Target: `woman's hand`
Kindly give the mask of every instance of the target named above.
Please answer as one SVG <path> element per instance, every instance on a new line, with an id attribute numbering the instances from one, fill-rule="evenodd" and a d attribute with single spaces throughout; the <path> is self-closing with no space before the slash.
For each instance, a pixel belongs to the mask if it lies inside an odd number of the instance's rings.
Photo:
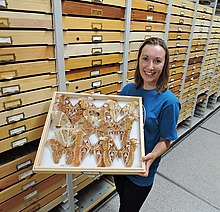
<path id="1" fill-rule="evenodd" d="M 149 173 L 149 170 L 151 165 L 154 161 L 156 158 L 154 153 L 152 152 L 150 153 L 149 153 L 145 156 L 141 158 L 141 162 L 144 162 L 146 167 L 146 171 L 142 173 L 137 174 L 140 176 L 147 177 Z"/>

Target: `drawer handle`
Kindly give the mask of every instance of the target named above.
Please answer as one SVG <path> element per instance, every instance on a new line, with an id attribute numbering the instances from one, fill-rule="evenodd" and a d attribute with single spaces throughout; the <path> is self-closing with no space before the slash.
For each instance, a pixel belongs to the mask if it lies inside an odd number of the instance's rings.
<path id="1" fill-rule="evenodd" d="M 146 18 L 147 21 L 153 21 L 153 16 L 147 15 Z"/>
<path id="2" fill-rule="evenodd" d="M 150 36 L 152 35 L 145 35 L 144 38 L 144 40 L 152 37 Z"/>
<path id="3" fill-rule="evenodd" d="M 179 50 L 175 50 L 174 54 L 179 54 Z"/>
<path id="4" fill-rule="evenodd" d="M 0 56 L 0 62 L 5 62 L 16 61 L 16 59 L 15 54 L 3 54 L 1 55 Z"/>
<path id="5" fill-rule="evenodd" d="M 186 7 L 186 3 L 182 3 L 181 7 L 182 6 L 184 9 Z"/>
<path id="6" fill-rule="evenodd" d="M 7 4 L 8 5 L 6 1 L 7 0 L 1 0 L 0 3 L 0 8 L 7 8 Z"/>
<path id="7" fill-rule="evenodd" d="M 204 26 L 204 22 L 200 22 L 202 23 L 199 25 Z"/>
<path id="8" fill-rule="evenodd" d="M 145 26 L 145 31 L 152 31 L 152 26 Z"/>
<path id="9" fill-rule="evenodd" d="M 24 119 L 25 118 L 25 114 L 23 113 L 19 113 L 21 114 L 18 114 L 11 116 L 6 117 L 6 120 L 8 124 L 11 123 L 13 123 Z"/>
<path id="10" fill-rule="evenodd" d="M 23 126 L 15 128 L 9 130 L 9 135 L 12 136 L 18 135 L 21 134 L 26 131 L 26 127 L 24 124 Z"/>
<path id="11" fill-rule="evenodd" d="M 102 59 L 98 59 L 100 60 L 92 60 L 91 66 L 92 65 L 93 66 L 102 65 Z"/>
<path id="12" fill-rule="evenodd" d="M 21 106 L 22 106 L 22 100 L 21 99 L 17 99 L 15 100 L 14 100 L 3 102 L 3 105 L 4 109 L 8 109 L 15 108 Z"/>
<path id="13" fill-rule="evenodd" d="M 177 35 L 176 39 L 177 37 L 177 39 L 181 39 L 181 35 Z"/>
<path id="14" fill-rule="evenodd" d="M 101 9 L 96 9 L 92 8 L 91 11 L 91 15 L 98 16 L 103 16 L 103 10 Z"/>
<path id="15" fill-rule="evenodd" d="M 182 32 L 183 28 L 182 27 L 178 27 L 178 31 L 181 32 Z"/>
<path id="16" fill-rule="evenodd" d="M 103 26 L 102 23 L 92 23 L 91 27 L 92 27 L 93 30 L 102 30 Z"/>
<path id="17" fill-rule="evenodd" d="M 0 18 L 0 27 L 10 27 L 10 23 L 8 18 Z"/>
<path id="18" fill-rule="evenodd" d="M 92 41 L 95 42 L 102 42 L 103 40 L 103 36 L 101 35 L 92 35 Z"/>
<path id="19" fill-rule="evenodd" d="M 200 28 L 199 31 L 202 32 L 203 32 L 203 28 Z"/>
<path id="20" fill-rule="evenodd" d="M 17 76 L 18 75 L 17 70 L 11 70 L 7 71 L 1 71 L 0 74 L 0 79 L 11 79 Z"/>
<path id="21" fill-rule="evenodd" d="M 204 15 L 202 17 L 204 20 L 206 16 Z"/>
<path id="22" fill-rule="evenodd" d="M 182 24 L 184 24 L 184 19 L 179 19 L 179 23 Z"/>
<path id="23" fill-rule="evenodd" d="M 101 3 L 103 3 L 103 0 L 92 0 L 92 2 Z"/>
<path id="24" fill-rule="evenodd" d="M 90 75 L 91 77 L 95 76 L 99 76 L 100 74 L 100 70 L 93 70 L 95 71 L 90 71 Z"/>
<path id="25" fill-rule="evenodd" d="M 207 12 L 207 8 L 203 8 L 203 12 Z"/>
<path id="26" fill-rule="evenodd" d="M 32 170 L 33 169 L 31 169 L 23 173 L 21 173 L 18 177 L 18 179 L 21 180 L 26 178 L 29 177 L 34 174 Z"/>
<path id="27" fill-rule="evenodd" d="M 32 164 L 32 160 L 30 159 L 20 164 L 16 165 L 16 169 L 17 171 L 21 169 L 25 168 Z"/>
<path id="28" fill-rule="evenodd" d="M 27 201 L 32 199 L 37 196 L 38 193 L 37 190 L 34 191 L 24 196 L 24 200 Z"/>
<path id="29" fill-rule="evenodd" d="M 21 187 L 21 189 L 22 191 L 27 190 L 27 189 L 32 187 L 36 185 L 36 181 L 31 181 L 31 182 L 26 184 Z"/>
<path id="30" fill-rule="evenodd" d="M 0 37 L 0 44 L 5 45 L 9 45 L 13 43 L 12 41 L 12 37 Z"/>
<path id="31" fill-rule="evenodd" d="M 148 5 L 147 10 L 152 11 L 154 11 L 154 5 Z"/>
<path id="32" fill-rule="evenodd" d="M 180 15 L 185 15 L 185 13 L 186 12 L 182 11 L 181 10 Z"/>
<path id="33" fill-rule="evenodd" d="M 100 87 L 102 85 L 102 81 L 100 80 L 98 81 L 92 82 L 92 87 Z"/>
<path id="34" fill-rule="evenodd" d="M 178 59 L 178 57 L 174 57 L 173 60 L 173 62 L 176 62 Z"/>
<path id="35" fill-rule="evenodd" d="M 28 140 L 27 138 L 23 138 L 18 140 L 17 140 L 11 143 L 11 147 L 13 148 L 17 147 L 22 146 L 29 141 Z"/>
<path id="36" fill-rule="evenodd" d="M 102 54 L 102 48 L 101 47 L 99 48 L 92 48 L 91 53 L 94 54 Z"/>
<path id="37" fill-rule="evenodd" d="M 0 89 L 2 94 L 3 95 L 12 94 L 21 92 L 20 91 L 20 86 L 19 85 L 15 85 L 13 86 L 3 87 Z"/>
<path id="38" fill-rule="evenodd" d="M 176 43 L 176 47 L 179 47 L 181 44 L 180 43 Z"/>

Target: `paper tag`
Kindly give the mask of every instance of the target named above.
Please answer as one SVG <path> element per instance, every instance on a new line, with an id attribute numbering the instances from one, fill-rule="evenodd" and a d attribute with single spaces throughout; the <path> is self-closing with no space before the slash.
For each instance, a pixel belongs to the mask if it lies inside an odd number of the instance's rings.
<path id="1" fill-rule="evenodd" d="M 102 54 L 102 48 L 101 47 L 99 48 L 92 48 L 92 54 Z"/>
<path id="2" fill-rule="evenodd" d="M 7 94 L 16 93 L 20 92 L 20 88 L 19 85 L 15 85 L 15 86 L 6 87 L 2 87 L 2 93 L 3 95 Z"/>
<path id="3" fill-rule="evenodd" d="M 34 191 L 25 196 L 24 195 L 24 199 L 25 201 L 30 199 L 37 195 L 38 191 L 37 193 L 37 190 Z"/>
<path id="4" fill-rule="evenodd" d="M 33 173 L 33 171 L 31 170 L 29 170 L 23 173 L 18 176 L 19 180 L 21 180 L 32 175 Z"/>
<path id="5" fill-rule="evenodd" d="M 12 40 L 11 37 L 0 37 L 0 44 L 12 44 Z"/>
<path id="6" fill-rule="evenodd" d="M 22 138 L 24 139 L 20 139 L 11 143 L 12 148 L 13 148 L 24 145 L 24 144 L 28 142 L 27 138 Z"/>
<path id="7" fill-rule="evenodd" d="M 19 121 L 25 118 L 24 114 L 22 112 L 21 114 L 17 114 L 12 116 L 7 117 L 6 120 L 7 118 L 7 123 L 11 123 L 14 122 Z"/>
<path id="8" fill-rule="evenodd" d="M 19 170 L 28 166 L 32 164 L 32 160 L 31 159 L 18 165 L 17 166 L 17 170 Z"/>
<path id="9" fill-rule="evenodd" d="M 7 3 L 6 5 L 6 0 L 0 0 L 0 7 L 5 7 L 6 9 Z"/>
<path id="10" fill-rule="evenodd" d="M 100 75 L 100 71 L 98 70 L 94 70 L 96 71 L 91 71 L 90 74 L 90 76 L 96 76 Z"/>
<path id="11" fill-rule="evenodd" d="M 146 18 L 146 20 L 151 21 L 153 20 L 153 16 L 151 16 L 147 15 Z"/>
<path id="12" fill-rule="evenodd" d="M 100 87 L 101 85 L 101 81 L 97 81 L 92 83 L 92 87 Z"/>
<path id="13" fill-rule="evenodd" d="M 93 35 L 92 37 L 92 41 L 95 42 L 101 42 L 103 40 L 103 36 L 101 35 Z"/>
<path id="14" fill-rule="evenodd" d="M 9 135 L 11 136 L 20 134 L 26 131 L 26 127 L 24 126 L 23 126 L 9 130 Z"/>
<path id="15" fill-rule="evenodd" d="M 28 189 L 29 188 L 34 186 L 35 184 L 36 186 L 36 181 L 33 181 L 29 183 L 23 186 L 22 185 L 22 189 L 23 191 Z"/>

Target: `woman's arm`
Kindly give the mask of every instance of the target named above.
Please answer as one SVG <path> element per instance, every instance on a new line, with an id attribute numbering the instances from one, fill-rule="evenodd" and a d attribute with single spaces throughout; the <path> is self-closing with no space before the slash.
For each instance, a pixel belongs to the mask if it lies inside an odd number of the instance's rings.
<path id="1" fill-rule="evenodd" d="M 155 161 L 154 160 L 160 156 L 168 150 L 170 146 L 170 143 L 171 141 L 166 140 L 162 138 L 160 138 L 160 140 L 154 148 L 151 153 L 149 153 L 145 156 L 140 159 L 142 160 L 140 161 L 145 162 L 146 166 L 146 171 L 143 173 L 139 173 L 140 176 L 147 177 L 148 175 L 151 164 Z"/>

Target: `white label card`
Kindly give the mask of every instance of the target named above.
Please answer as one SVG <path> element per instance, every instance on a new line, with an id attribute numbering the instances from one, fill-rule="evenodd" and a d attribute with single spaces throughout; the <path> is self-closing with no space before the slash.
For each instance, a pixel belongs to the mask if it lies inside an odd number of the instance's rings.
<path id="1" fill-rule="evenodd" d="M 12 147 L 13 148 L 24 145 L 24 144 L 28 142 L 27 138 L 22 138 L 24 139 L 20 139 L 11 143 Z"/>
<path id="2" fill-rule="evenodd" d="M 32 163 L 31 159 L 27 161 L 18 165 L 17 166 L 17 170 L 21 169 L 28 166 L 29 165 L 33 164 Z"/>
<path id="3" fill-rule="evenodd" d="M 5 0 L 0 0 L 0 6 L 5 7 L 7 6 L 5 5 L 7 5 Z"/>
<path id="4" fill-rule="evenodd" d="M 23 173 L 18 176 L 19 180 L 21 180 L 30 176 L 34 173 L 33 172 L 32 170 L 29 170 Z"/>
<path id="5" fill-rule="evenodd" d="M 27 190 L 29 188 L 34 186 L 35 184 L 36 186 L 36 181 L 33 181 L 29 183 L 23 186 L 22 185 L 22 190 Z"/>
<path id="6" fill-rule="evenodd" d="M 7 118 L 7 122 L 9 123 L 19 121 L 25 118 L 23 113 L 15 115 L 8 117 Z"/>
<path id="7" fill-rule="evenodd" d="M 34 191 L 30 193 L 25 196 L 24 195 L 24 200 L 27 200 L 37 195 L 38 191 L 37 193 L 37 190 Z"/>
<path id="8" fill-rule="evenodd" d="M 12 44 L 12 40 L 11 37 L 7 37 L 3 38 L 5 37 L 0 37 L 0 44 Z"/>
<path id="9" fill-rule="evenodd" d="M 14 129 L 9 130 L 9 133 L 11 136 L 21 134 L 21 133 L 26 131 L 26 127 L 24 126 L 19 127 Z"/>
<path id="10" fill-rule="evenodd" d="M 16 93 L 20 91 L 20 88 L 17 84 L 16 86 L 4 87 L 2 89 L 2 94 L 5 94 Z"/>

